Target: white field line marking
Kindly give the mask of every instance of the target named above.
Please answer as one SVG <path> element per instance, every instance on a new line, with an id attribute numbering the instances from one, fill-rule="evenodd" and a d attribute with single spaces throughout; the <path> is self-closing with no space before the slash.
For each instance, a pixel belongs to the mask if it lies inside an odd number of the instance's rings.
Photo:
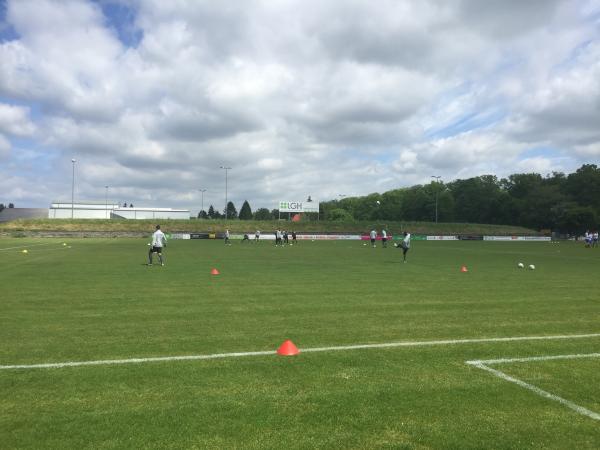
<path id="1" fill-rule="evenodd" d="M 16 249 L 27 248 L 38 246 L 51 245 L 61 245 L 54 242 L 50 243 L 42 243 L 34 244 L 24 245 L 13 247 L 4 248 L 0 248 L 0 251 L 12 250 Z"/>
<path id="2" fill-rule="evenodd" d="M 491 368 L 486 364 L 500 364 L 505 363 L 538 361 L 575 359 L 584 358 L 595 358 L 600 357 L 600 353 L 594 353 L 590 354 L 558 355 L 553 356 L 522 358 L 487 360 L 480 360 L 466 361 L 466 363 L 473 366 L 491 373 L 497 377 L 516 384 L 533 392 L 543 397 L 557 402 L 575 411 L 580 414 L 596 420 L 600 420 L 600 414 L 583 407 L 563 398 L 543 390 L 535 386 L 508 375 L 501 371 Z"/>
<path id="3" fill-rule="evenodd" d="M 483 364 L 487 365 L 494 364 L 510 363 L 523 362 L 542 361 L 553 360 L 570 359 L 589 358 L 600 357 L 600 353 L 591 353 L 589 354 L 556 355 L 535 357 L 511 358 L 494 359 L 486 360 L 478 360 L 468 361 L 465 363 L 472 365 Z"/>
<path id="4" fill-rule="evenodd" d="M 16 365 L 0 365 L 0 370 L 17 369 L 59 368 L 68 367 L 98 365 L 129 364 L 156 362 L 190 360 L 203 360 L 252 356 L 275 355 L 277 351 L 256 351 L 252 352 L 242 352 L 199 355 L 175 356 L 136 358 L 112 360 L 100 360 L 34 364 Z M 403 342 L 324 347 L 300 349 L 302 353 L 333 351 L 339 351 L 364 349 L 444 345 L 449 345 L 492 342 L 505 342 L 524 341 L 543 340 L 576 339 L 596 337 L 600 337 L 600 333 L 592 334 L 566 335 L 493 338 L 426 341 Z"/>

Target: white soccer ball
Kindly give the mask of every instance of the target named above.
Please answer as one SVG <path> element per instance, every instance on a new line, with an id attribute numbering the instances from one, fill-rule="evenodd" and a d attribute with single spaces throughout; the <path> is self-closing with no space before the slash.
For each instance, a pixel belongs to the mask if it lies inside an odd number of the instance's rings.
<path id="1" fill-rule="evenodd" d="M 535 269 L 535 265 L 531 264 L 530 263 L 529 268 L 530 270 L 534 270 Z"/>
<path id="2" fill-rule="evenodd" d="M 398 247 L 398 243 L 394 243 L 394 247 Z"/>
<path id="3" fill-rule="evenodd" d="M 524 268 L 524 264 L 521 262 L 519 262 L 518 265 L 519 268 Z"/>
<path id="4" fill-rule="evenodd" d="M 380 205 L 380 201 L 378 200 L 375 202 L 379 205 Z"/>

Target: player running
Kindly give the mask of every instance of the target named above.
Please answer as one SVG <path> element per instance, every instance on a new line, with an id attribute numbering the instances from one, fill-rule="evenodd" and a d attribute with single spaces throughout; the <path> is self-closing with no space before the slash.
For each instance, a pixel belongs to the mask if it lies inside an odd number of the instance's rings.
<path id="1" fill-rule="evenodd" d="M 167 239 L 164 233 L 160 230 L 160 225 L 156 225 L 156 231 L 153 233 L 151 247 L 148 254 L 148 266 L 153 266 L 153 254 L 157 252 L 159 260 L 161 266 L 165 266 L 163 259 L 162 252 L 163 248 L 167 246 Z"/>

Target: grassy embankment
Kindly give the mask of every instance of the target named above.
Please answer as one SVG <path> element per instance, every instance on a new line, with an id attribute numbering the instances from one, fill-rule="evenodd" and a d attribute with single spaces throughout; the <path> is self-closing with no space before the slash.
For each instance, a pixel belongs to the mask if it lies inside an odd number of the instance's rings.
<path id="1" fill-rule="evenodd" d="M 299 232 L 328 232 L 365 233 L 374 228 L 378 230 L 385 228 L 392 233 L 398 233 L 407 230 L 414 234 L 460 234 L 467 235 L 471 234 L 488 235 L 537 235 L 536 231 L 522 227 L 484 224 L 456 223 L 409 222 L 375 221 L 334 222 L 324 221 L 300 222 L 275 221 L 205 220 L 81 220 L 59 219 L 30 219 L 0 223 L 0 233 L 38 232 L 49 231 L 72 232 L 92 231 L 103 232 L 148 232 L 152 231 L 156 223 L 160 223 L 163 229 L 170 232 L 219 232 L 229 228 L 231 232 L 253 232 L 258 229 L 264 232 L 268 232 L 280 227 Z"/>

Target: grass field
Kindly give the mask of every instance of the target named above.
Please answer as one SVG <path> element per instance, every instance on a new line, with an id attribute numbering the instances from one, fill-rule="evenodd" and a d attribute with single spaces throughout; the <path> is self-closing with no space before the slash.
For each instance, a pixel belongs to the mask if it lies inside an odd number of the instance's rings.
<path id="1" fill-rule="evenodd" d="M 400 250 L 364 247 L 361 242 L 302 242 L 294 247 L 276 248 L 270 243 L 224 245 L 222 241 L 171 241 L 166 251 L 166 266 L 146 266 L 147 239 L 66 240 L 1 239 L 0 244 L 0 393 L 0 448 L 345 448 L 520 448 L 600 448 L 600 300 L 599 291 L 600 249 L 584 249 L 580 243 L 454 242 L 413 242 L 408 264 L 402 264 Z M 125 363 L 42 368 L 5 368 L 16 365 L 136 359 Z M 301 349 L 298 356 L 276 356 L 275 349 L 288 338 Z M 206 355 L 208 359 L 142 361 L 146 358 Z M 517 263 L 536 264 L 536 270 L 517 269 Z M 210 274 L 212 267 L 221 271 L 217 277 Z M 250 356 L 244 352 L 270 352 Z"/>

